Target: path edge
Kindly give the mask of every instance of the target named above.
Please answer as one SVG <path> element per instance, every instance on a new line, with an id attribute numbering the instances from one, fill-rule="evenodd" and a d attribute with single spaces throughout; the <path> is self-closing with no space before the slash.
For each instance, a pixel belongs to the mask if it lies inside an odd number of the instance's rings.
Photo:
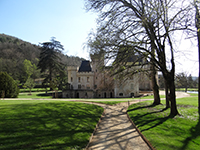
<path id="1" fill-rule="evenodd" d="M 136 126 L 131 119 L 127 112 L 126 110 L 126 113 L 129 120 L 133 126 L 137 131 L 142 138 L 149 147 L 151 150 L 156 150 L 152 145 L 141 132 Z"/>
<path id="2" fill-rule="evenodd" d="M 89 141 L 85 149 L 86 150 L 89 148 L 89 144 L 90 145 L 94 135 L 95 135 L 96 132 L 99 127 L 99 123 L 100 124 L 102 119 L 105 114 L 105 108 L 97 124 L 96 125 L 96 126 L 93 132 L 90 137 Z"/>

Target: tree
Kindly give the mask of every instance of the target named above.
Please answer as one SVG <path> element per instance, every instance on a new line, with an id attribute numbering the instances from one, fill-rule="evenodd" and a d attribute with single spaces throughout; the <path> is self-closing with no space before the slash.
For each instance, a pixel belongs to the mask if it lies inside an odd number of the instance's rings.
<path id="1" fill-rule="evenodd" d="M 106 0 L 102 1 L 96 0 L 87 0 L 86 6 L 88 10 L 94 10 L 100 12 L 99 26 L 98 27 L 95 41 L 105 48 L 104 49 L 107 53 L 107 58 L 116 57 L 117 51 L 121 45 L 132 45 L 132 51 L 137 52 L 151 61 L 150 61 L 155 68 L 157 70 L 161 71 L 165 80 L 166 86 L 166 101 L 170 100 L 171 108 L 170 115 L 174 116 L 179 114 L 176 106 L 175 83 L 174 85 L 175 78 L 174 45 L 172 39 L 172 35 L 177 31 L 184 30 L 188 28 L 188 19 L 187 14 L 190 9 L 189 5 L 188 5 L 182 0 L 178 2 L 180 5 L 174 0 L 167 1 L 159 0 Z"/>
<path id="2" fill-rule="evenodd" d="M 18 96 L 19 92 L 19 90 L 17 84 L 12 77 L 5 72 L 0 72 L 0 97 L 5 98 L 3 97 L 8 98 L 16 98 Z"/>
<path id="3" fill-rule="evenodd" d="M 182 72 L 182 73 L 177 74 L 176 77 L 176 86 L 179 88 L 185 88 L 185 91 L 186 93 L 189 86 L 188 78 L 187 74 Z"/>
<path id="4" fill-rule="evenodd" d="M 194 5 L 196 10 L 195 21 L 196 25 L 195 23 L 196 27 L 197 36 L 198 46 L 198 52 L 199 66 L 199 78 L 200 76 L 200 17 L 199 6 L 198 8 L 199 1 L 195 0 L 194 1 Z M 198 104 L 199 116 L 200 114 L 200 80 L 198 80 Z"/>
<path id="5" fill-rule="evenodd" d="M 31 61 L 30 61 L 26 59 L 25 59 L 23 63 L 24 65 L 24 70 L 26 74 L 26 80 L 31 77 L 31 76 L 33 73 L 33 69 L 34 69 L 32 64 Z"/>
<path id="6" fill-rule="evenodd" d="M 46 77 L 46 81 L 48 81 L 50 83 L 52 80 L 54 76 L 55 78 L 57 73 L 58 74 L 61 70 L 63 65 L 60 60 L 61 60 L 59 55 L 60 55 L 63 49 L 64 49 L 60 42 L 55 40 L 55 38 L 52 38 L 50 42 L 45 42 L 40 44 L 41 46 L 41 51 L 39 59 L 38 68 L 39 69 L 41 69 L 41 73 L 45 73 L 47 75 Z"/>
<path id="7" fill-rule="evenodd" d="M 26 81 L 26 84 L 25 82 L 24 87 L 29 89 L 30 94 L 31 96 L 31 89 L 34 88 L 35 84 L 34 79 L 33 79 L 29 77 Z"/>

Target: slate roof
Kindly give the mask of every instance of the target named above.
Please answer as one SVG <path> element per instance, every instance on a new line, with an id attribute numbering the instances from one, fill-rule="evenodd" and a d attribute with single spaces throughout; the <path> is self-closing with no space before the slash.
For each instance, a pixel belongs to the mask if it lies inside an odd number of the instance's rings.
<path id="1" fill-rule="evenodd" d="M 116 56 L 115 62 L 123 62 L 125 63 L 130 62 L 137 63 L 141 63 L 143 62 L 143 58 L 142 55 L 139 54 L 135 52 L 133 48 L 131 47 L 133 46 L 121 46 L 119 49 L 118 53 L 117 54 L 117 58 Z"/>
<path id="2" fill-rule="evenodd" d="M 81 65 L 78 71 L 79 72 L 91 72 L 92 70 L 90 64 L 90 62 L 88 61 L 82 61 Z"/>

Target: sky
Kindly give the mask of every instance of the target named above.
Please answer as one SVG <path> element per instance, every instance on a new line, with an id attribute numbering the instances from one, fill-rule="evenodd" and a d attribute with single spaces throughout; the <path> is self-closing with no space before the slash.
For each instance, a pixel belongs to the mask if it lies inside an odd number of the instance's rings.
<path id="1" fill-rule="evenodd" d="M 88 35 L 92 29 L 95 29 L 96 25 L 96 21 L 97 15 L 90 12 L 86 12 L 84 8 L 84 0 L 0 0 L 0 33 L 8 34 L 37 45 L 40 43 L 48 41 L 53 37 L 56 37 L 56 40 L 60 41 L 64 48 L 65 49 L 64 54 L 88 58 L 88 52 L 85 50 L 83 50 L 84 43 L 86 42 Z"/>
<path id="2" fill-rule="evenodd" d="M 91 12 L 87 12 L 84 8 L 84 0 L 0 0 L 0 33 L 1 33 L 16 37 L 23 40 L 37 45 L 40 43 L 49 41 L 51 37 L 55 37 L 64 47 L 63 53 L 69 56 L 78 56 L 89 60 L 89 54 L 88 50 L 83 48 L 87 40 L 88 35 L 91 31 L 96 29 L 97 23 L 96 25 L 97 14 Z M 183 72 L 190 74 L 194 76 L 198 76 L 198 51 L 196 43 L 192 38 L 193 44 L 189 41 L 185 41 L 180 34 L 179 39 L 177 46 L 177 52 L 175 55 L 176 69 L 176 73 Z"/>

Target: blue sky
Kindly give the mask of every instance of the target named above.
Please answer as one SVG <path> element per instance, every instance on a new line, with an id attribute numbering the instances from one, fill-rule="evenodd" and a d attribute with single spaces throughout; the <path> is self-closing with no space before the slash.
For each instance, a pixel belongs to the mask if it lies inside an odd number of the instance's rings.
<path id="1" fill-rule="evenodd" d="M 56 37 L 57 40 L 61 42 L 65 49 L 64 54 L 88 58 L 88 52 L 85 50 L 83 50 L 83 45 L 86 41 L 89 32 L 96 27 L 96 22 L 97 14 L 92 14 L 91 12 L 87 12 L 84 8 L 84 0 L 0 0 L 0 33 L 2 33 L 17 37 L 23 40 L 30 42 L 34 44 L 38 44 L 42 42 L 49 41 L 51 37 Z"/>
<path id="2" fill-rule="evenodd" d="M 95 31 L 97 14 L 91 12 L 87 12 L 84 8 L 84 0 L 0 0 L 0 33 L 11 35 L 34 44 L 38 44 L 44 42 L 49 41 L 51 37 L 56 37 L 57 40 L 61 42 L 65 49 L 64 54 L 82 57 L 88 59 L 89 59 L 88 51 L 83 49 L 83 45 L 88 40 L 86 39 L 91 30 L 94 29 Z M 192 75 L 197 76 L 198 74 L 198 52 L 196 44 L 196 41 L 193 41 L 194 45 L 191 46 L 190 42 L 187 42 L 182 39 L 178 46 L 178 52 L 175 59 L 176 63 L 176 73 L 181 72 L 185 72 Z"/>

